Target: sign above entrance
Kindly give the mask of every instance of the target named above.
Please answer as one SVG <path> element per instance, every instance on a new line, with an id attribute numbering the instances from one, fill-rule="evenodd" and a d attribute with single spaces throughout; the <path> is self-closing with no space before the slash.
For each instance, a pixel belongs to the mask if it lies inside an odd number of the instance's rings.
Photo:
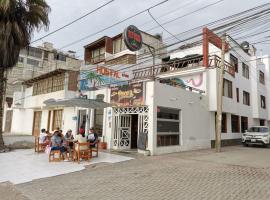
<path id="1" fill-rule="evenodd" d="M 127 48 L 131 51 L 137 51 L 141 49 L 143 41 L 142 42 L 142 37 L 141 32 L 136 26 L 132 25 L 129 25 L 124 31 L 123 35 L 125 44 L 126 44 Z"/>
<path id="2" fill-rule="evenodd" d="M 143 90 L 143 83 L 141 82 L 142 83 L 137 83 L 126 85 L 125 85 L 114 87 L 111 88 L 111 103 L 113 104 L 117 104 L 115 105 L 123 107 L 132 106 L 139 106 L 144 105 Z"/>

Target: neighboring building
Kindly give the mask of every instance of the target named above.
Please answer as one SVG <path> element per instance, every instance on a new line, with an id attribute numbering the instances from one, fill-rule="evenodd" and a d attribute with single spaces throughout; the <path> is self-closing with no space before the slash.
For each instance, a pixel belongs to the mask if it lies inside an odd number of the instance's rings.
<path id="1" fill-rule="evenodd" d="M 58 69 L 53 71 L 28 80 L 22 83 L 27 87 L 23 91 L 14 93 L 13 110 L 13 118 L 11 128 L 11 132 L 15 134 L 26 134 L 39 135 L 41 128 L 44 128 L 52 132 L 54 130 L 58 127 L 66 131 L 71 128 L 72 129 L 76 129 L 76 122 L 74 128 L 73 118 L 77 116 L 76 111 L 74 108 L 59 106 L 45 107 L 44 101 L 51 99 L 66 99 L 75 98 L 78 93 L 77 88 L 79 71 L 75 71 L 60 69 Z"/>
<path id="2" fill-rule="evenodd" d="M 11 107 L 8 105 L 12 105 L 13 97 L 14 92 L 18 92 L 23 89 L 22 82 L 39 76 L 58 69 L 63 69 L 79 71 L 82 61 L 75 57 L 75 52 L 70 51 L 66 53 L 61 52 L 55 49 L 51 43 L 45 42 L 42 46 L 36 47 L 30 47 L 26 49 L 21 50 L 18 63 L 13 68 L 9 69 L 7 76 L 6 104 L 5 106 L 4 113 L 3 130 L 6 132 L 10 132 L 11 125 L 13 112 Z"/>

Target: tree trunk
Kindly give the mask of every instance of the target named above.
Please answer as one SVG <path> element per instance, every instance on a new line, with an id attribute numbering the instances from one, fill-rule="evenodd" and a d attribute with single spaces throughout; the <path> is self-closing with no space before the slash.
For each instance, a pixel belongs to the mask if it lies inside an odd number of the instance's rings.
<path id="1" fill-rule="evenodd" d="M 5 147 L 3 137 L 3 116 L 5 97 L 5 82 L 6 84 L 5 72 L 4 68 L 1 68 L 0 66 L 0 150 L 3 150 Z"/>

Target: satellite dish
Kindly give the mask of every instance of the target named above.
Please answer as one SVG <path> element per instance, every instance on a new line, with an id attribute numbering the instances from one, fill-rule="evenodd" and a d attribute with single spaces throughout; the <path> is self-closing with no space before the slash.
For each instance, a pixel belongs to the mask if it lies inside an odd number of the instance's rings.
<path id="1" fill-rule="evenodd" d="M 247 52 L 249 49 L 250 44 L 246 41 L 245 41 L 241 43 L 241 47 Z"/>

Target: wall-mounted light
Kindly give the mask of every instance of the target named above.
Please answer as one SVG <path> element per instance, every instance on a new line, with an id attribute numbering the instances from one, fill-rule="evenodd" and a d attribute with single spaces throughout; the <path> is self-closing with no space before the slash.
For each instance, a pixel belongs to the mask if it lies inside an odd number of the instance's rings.
<path id="1" fill-rule="evenodd" d="M 171 98 L 168 100 L 173 101 L 179 100 L 176 98 Z"/>

